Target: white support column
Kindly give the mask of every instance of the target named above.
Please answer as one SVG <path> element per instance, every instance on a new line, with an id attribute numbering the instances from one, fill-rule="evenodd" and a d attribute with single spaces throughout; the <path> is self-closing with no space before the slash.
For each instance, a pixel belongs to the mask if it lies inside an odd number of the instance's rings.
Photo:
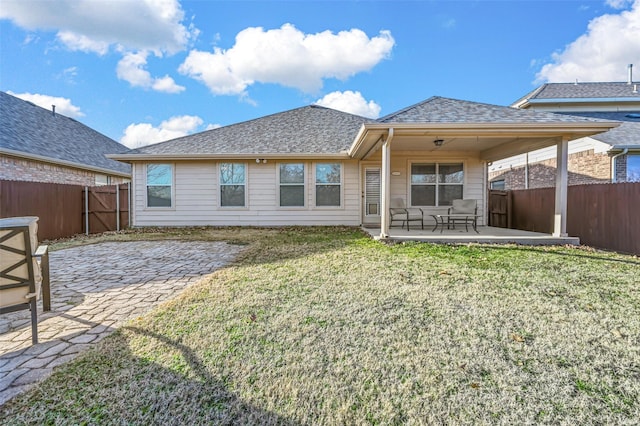
<path id="1" fill-rule="evenodd" d="M 380 238 L 387 238 L 389 234 L 390 218 L 389 211 L 391 195 L 390 194 L 390 179 L 391 175 L 390 166 L 390 158 L 391 154 L 390 149 L 392 138 L 393 140 L 394 129 L 390 128 L 387 137 L 382 146 L 381 182 L 381 229 Z"/>
<path id="2" fill-rule="evenodd" d="M 563 237 L 568 235 L 566 229 L 567 202 L 568 186 L 568 138 L 563 136 L 561 141 L 557 142 L 557 164 L 556 173 L 555 196 L 555 204 L 554 225 L 553 236 L 558 237 Z"/>

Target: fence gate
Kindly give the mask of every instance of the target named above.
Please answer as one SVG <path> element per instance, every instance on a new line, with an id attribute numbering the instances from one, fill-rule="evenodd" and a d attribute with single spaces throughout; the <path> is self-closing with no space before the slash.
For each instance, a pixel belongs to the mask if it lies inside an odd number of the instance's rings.
<path id="1" fill-rule="evenodd" d="M 87 234 L 92 233 L 99 233 L 109 231 L 117 231 L 128 227 L 129 223 L 129 193 L 127 184 L 120 185 L 89 187 L 85 187 L 83 194 L 83 203 L 84 207 L 83 216 L 83 232 Z"/>
<path id="2" fill-rule="evenodd" d="M 511 228 L 511 210 L 512 212 L 511 203 L 511 195 L 509 191 L 495 190 L 489 190 L 489 225 L 494 227 Z"/>

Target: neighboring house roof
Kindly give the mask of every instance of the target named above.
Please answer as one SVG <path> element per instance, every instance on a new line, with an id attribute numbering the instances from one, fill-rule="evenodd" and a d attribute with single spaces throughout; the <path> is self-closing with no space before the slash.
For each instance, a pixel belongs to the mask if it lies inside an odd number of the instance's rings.
<path id="1" fill-rule="evenodd" d="M 613 148 L 620 149 L 628 148 L 640 150 L 640 123 L 634 122 L 624 122 L 618 127 L 610 130 L 610 131 L 592 136 L 596 140 L 612 145 Z"/>
<path id="2" fill-rule="evenodd" d="M 381 123 L 471 123 L 522 124 L 541 123 L 549 124 L 556 123 L 595 122 L 600 121 L 590 118 L 571 116 L 563 116 L 549 112 L 519 109 L 508 107 L 440 97 L 432 97 L 424 101 L 376 120 Z"/>
<path id="3" fill-rule="evenodd" d="M 0 91 L 0 153 L 90 170 L 100 173 L 131 177 L 131 166 L 105 157 L 105 154 L 125 152 L 127 148 L 121 144 L 73 119 L 40 107 Z"/>
<path id="4" fill-rule="evenodd" d="M 132 150 L 123 155 L 114 156 L 121 159 L 140 157 L 173 157 L 177 158 L 194 157 L 210 157 L 294 154 L 299 157 L 303 155 L 344 153 L 349 147 L 362 124 L 374 120 L 315 105 L 311 105 L 259 118 L 182 137 Z"/>
<path id="5" fill-rule="evenodd" d="M 587 111 L 583 112 L 579 112 L 565 113 L 557 112 L 557 114 L 570 114 L 612 121 L 622 121 L 621 125 L 606 132 L 592 136 L 592 138 L 610 145 L 615 149 L 622 149 L 627 148 L 636 149 L 640 149 L 640 111 L 606 111 L 602 112 L 594 111 Z"/>
<path id="6" fill-rule="evenodd" d="M 556 101 L 562 101 L 566 103 L 591 102 L 640 102 L 640 92 L 638 83 L 614 82 L 586 82 L 582 83 L 548 83 L 541 86 L 514 102 L 511 106 L 522 108 L 526 108 L 529 104 L 542 103 L 548 103 Z"/>

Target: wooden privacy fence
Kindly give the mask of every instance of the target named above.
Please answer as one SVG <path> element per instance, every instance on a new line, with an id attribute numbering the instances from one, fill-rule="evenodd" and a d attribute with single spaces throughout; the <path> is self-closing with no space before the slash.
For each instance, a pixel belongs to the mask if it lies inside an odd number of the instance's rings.
<path id="1" fill-rule="evenodd" d="M 640 254 L 640 183 L 616 183 L 608 184 L 577 185 L 568 187 L 567 229 L 568 235 L 579 237 L 582 244 L 627 253 Z M 504 198 L 503 204 L 510 203 L 511 209 L 505 214 L 511 221 L 510 228 L 537 232 L 552 233 L 555 202 L 555 187 L 535 189 L 506 191 L 490 191 L 489 215 L 492 226 L 500 226 L 502 222 L 493 221 L 494 216 L 492 198 Z M 495 216 L 499 219 L 500 215 L 496 213 Z"/>
<path id="2" fill-rule="evenodd" d="M 86 187 L 78 185 L 0 180 L 0 217 L 35 216 L 40 217 L 38 235 L 40 240 L 48 240 L 69 237 L 82 233 L 96 233 L 119 230 L 129 226 L 129 184 L 124 184 L 108 186 Z"/>

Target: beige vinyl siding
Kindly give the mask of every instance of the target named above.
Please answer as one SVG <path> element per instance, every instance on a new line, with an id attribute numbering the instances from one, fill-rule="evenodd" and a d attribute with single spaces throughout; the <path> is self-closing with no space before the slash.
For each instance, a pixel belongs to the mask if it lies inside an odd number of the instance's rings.
<path id="1" fill-rule="evenodd" d="M 339 161 L 342 165 L 342 206 L 334 208 L 315 208 L 314 203 L 315 193 L 312 174 L 315 161 L 303 161 L 307 175 L 306 196 L 306 207 L 284 208 L 279 206 L 277 182 L 277 164 L 281 161 L 269 159 L 267 163 L 258 164 L 250 160 L 229 160 L 223 162 L 241 162 L 246 164 L 246 179 L 247 203 L 245 207 L 220 207 L 219 196 L 218 161 L 186 161 L 174 162 L 174 173 L 175 197 L 172 208 L 146 208 L 145 191 L 145 163 L 136 163 L 133 168 L 135 191 L 135 197 L 133 221 L 134 226 L 274 226 L 297 225 L 360 225 L 358 162 L 354 160 Z M 337 162 L 331 160 L 321 162 Z"/>

